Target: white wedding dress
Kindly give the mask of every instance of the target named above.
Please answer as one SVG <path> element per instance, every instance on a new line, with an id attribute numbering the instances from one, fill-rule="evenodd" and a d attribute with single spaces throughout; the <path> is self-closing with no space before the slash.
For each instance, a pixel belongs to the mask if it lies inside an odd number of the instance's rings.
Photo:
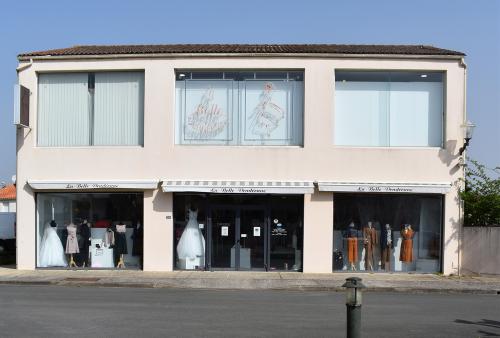
<path id="1" fill-rule="evenodd" d="M 64 251 L 62 243 L 57 233 L 55 228 L 51 226 L 47 223 L 45 227 L 44 234 L 41 241 L 39 259 L 40 257 L 39 266 L 42 267 L 67 267 L 67 260 Z"/>
<path id="2" fill-rule="evenodd" d="M 193 211 L 189 210 L 189 219 L 187 224 L 181 236 L 177 246 L 177 253 L 179 259 L 194 259 L 199 258 L 199 264 L 204 265 L 205 244 L 205 240 L 197 222 L 197 211 Z"/>

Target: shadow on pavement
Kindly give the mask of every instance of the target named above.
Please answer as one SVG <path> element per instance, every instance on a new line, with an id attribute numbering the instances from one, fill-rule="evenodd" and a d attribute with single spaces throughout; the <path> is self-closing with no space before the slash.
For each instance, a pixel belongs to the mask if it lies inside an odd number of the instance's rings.
<path id="1" fill-rule="evenodd" d="M 479 321 L 471 321 L 459 319 L 455 319 L 455 323 L 473 325 L 484 326 L 497 329 L 499 330 L 496 333 L 482 330 L 478 330 L 478 333 L 485 337 L 500 337 L 500 321 L 484 319 L 482 319 Z"/>

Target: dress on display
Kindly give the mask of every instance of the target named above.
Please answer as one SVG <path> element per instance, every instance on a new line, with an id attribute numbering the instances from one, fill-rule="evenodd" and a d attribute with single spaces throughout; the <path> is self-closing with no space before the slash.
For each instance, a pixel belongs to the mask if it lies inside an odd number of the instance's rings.
<path id="1" fill-rule="evenodd" d="M 42 267 L 67 267 L 67 261 L 65 255 L 63 246 L 59 237 L 56 232 L 56 228 L 52 227 L 47 223 L 45 227 L 43 236 L 41 241 L 39 257 L 40 257 L 39 266 Z"/>
<path id="2" fill-rule="evenodd" d="M 400 254 L 400 261 L 407 263 L 409 263 L 413 261 L 413 241 L 414 231 L 410 228 L 408 227 L 401 231 L 402 241 L 401 249 Z"/>
<path id="3" fill-rule="evenodd" d="M 347 254 L 349 263 L 353 264 L 357 263 L 358 259 L 358 241 L 357 230 L 352 228 L 348 230 L 347 235 L 347 244 L 348 250 Z"/>
<path id="4" fill-rule="evenodd" d="M 384 227 L 381 231 L 380 241 L 381 247 L 381 269 L 385 269 L 387 263 L 387 267 L 389 267 L 390 261 L 391 251 L 393 247 L 394 239 L 394 233 L 391 228 L 386 228 Z"/>
<path id="5" fill-rule="evenodd" d="M 79 249 L 77 235 L 77 229 L 75 225 L 71 224 L 66 227 L 68 234 L 68 235 L 66 243 L 66 248 L 65 252 L 68 254 L 72 254 L 79 253 Z"/>
<path id="6" fill-rule="evenodd" d="M 116 226 L 116 230 L 114 238 L 115 243 L 114 248 L 115 253 L 119 255 L 124 254 L 128 254 L 127 242 L 126 237 L 126 225 L 122 224 L 117 224 Z"/>
<path id="7" fill-rule="evenodd" d="M 364 244 L 365 250 L 365 269 L 373 269 L 374 255 L 374 250 L 375 246 L 378 242 L 377 234 L 375 228 L 373 227 L 368 226 L 363 229 Z"/>
<path id="8" fill-rule="evenodd" d="M 127 242 L 126 235 L 126 225 L 124 224 L 117 224 L 115 227 L 113 254 L 115 267 L 117 265 L 120 260 L 120 256 L 123 255 L 128 254 Z"/>
<path id="9" fill-rule="evenodd" d="M 197 217 L 197 211 L 189 210 L 189 219 L 187 224 L 181 236 L 177 246 L 177 253 L 179 259 L 194 259 L 198 257 L 204 257 L 205 251 L 205 240 L 201 231 L 198 224 Z"/>

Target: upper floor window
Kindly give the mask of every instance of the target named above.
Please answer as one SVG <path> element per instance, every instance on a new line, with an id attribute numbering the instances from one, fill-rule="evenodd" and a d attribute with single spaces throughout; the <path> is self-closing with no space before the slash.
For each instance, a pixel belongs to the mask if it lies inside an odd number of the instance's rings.
<path id="1" fill-rule="evenodd" d="M 303 145 L 303 71 L 252 71 L 176 71 L 176 144 L 250 145 Z"/>
<path id="2" fill-rule="evenodd" d="M 60 73 L 40 74 L 38 86 L 38 146 L 104 146 L 121 145 L 130 146 L 143 144 L 144 86 L 144 72 L 97 72 L 95 73 Z"/>
<path id="3" fill-rule="evenodd" d="M 334 143 L 338 145 L 353 146 L 420 146 L 441 147 L 443 142 L 443 121 L 444 117 L 443 98 L 443 72 L 346 71 L 335 71 L 335 79 Z"/>

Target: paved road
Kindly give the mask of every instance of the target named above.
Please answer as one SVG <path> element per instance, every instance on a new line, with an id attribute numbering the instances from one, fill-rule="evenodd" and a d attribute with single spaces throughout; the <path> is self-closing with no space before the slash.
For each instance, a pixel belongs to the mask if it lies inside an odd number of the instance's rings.
<path id="1" fill-rule="evenodd" d="M 102 288 L 44 286 L 0 286 L 0 337 L 194 337 L 258 337 L 262 336 L 285 337 L 345 337 L 345 310 L 344 293 L 318 292 L 258 291 L 215 291 L 171 289 Z M 403 294 L 399 293 L 365 293 L 363 313 L 364 337 L 459 337 L 500 336 L 500 295 Z"/>

